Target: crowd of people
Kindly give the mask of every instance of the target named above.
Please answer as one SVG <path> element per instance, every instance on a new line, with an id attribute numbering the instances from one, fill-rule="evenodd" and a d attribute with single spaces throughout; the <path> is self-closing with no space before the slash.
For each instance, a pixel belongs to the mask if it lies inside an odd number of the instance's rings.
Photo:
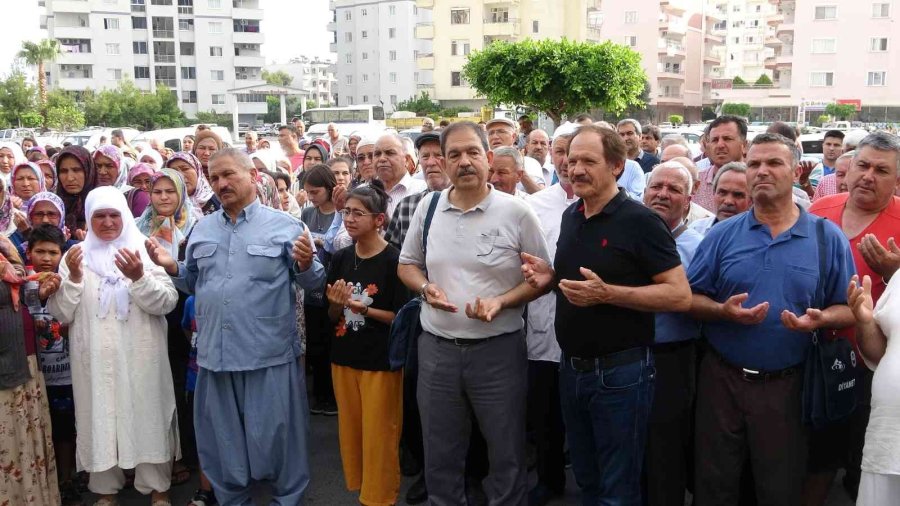
<path id="1" fill-rule="evenodd" d="M 344 482 L 361 504 L 542 505 L 564 495 L 570 465 L 584 505 L 615 504 L 706 505 L 824 505 L 840 468 L 848 494 L 864 506 L 894 505 L 900 500 L 900 351 L 888 344 L 900 338 L 900 295 L 894 275 L 900 264 L 900 138 L 890 133 L 828 131 L 821 162 L 804 157 L 796 129 L 779 121 L 751 139 L 743 118 L 723 115 L 706 125 L 698 157 L 680 134 L 660 137 L 659 128 L 627 118 L 612 125 L 583 114 L 548 134 L 524 118 L 440 124 L 426 118 L 415 142 L 388 130 L 377 138 L 342 134 L 334 124 L 323 138 L 309 140 L 299 119 L 278 129 L 279 152 L 251 132 L 234 148 L 206 127 L 184 138 L 177 153 L 155 142 L 131 147 L 118 130 L 95 150 L 0 143 L 0 504 L 78 505 L 86 488 L 101 506 L 116 505 L 119 491 L 132 486 L 157 506 L 171 505 L 169 489 L 198 473 L 200 486 L 188 506 L 249 504 L 255 482 L 267 482 L 274 504 L 299 505 L 318 470 L 310 469 L 309 416 L 336 416 Z M 854 408 L 821 424 L 808 422 L 809 363 L 817 342 L 849 341 L 852 363 L 835 362 L 833 369 L 850 369 Z M 409 315 L 422 331 L 398 352 L 401 315 Z M 401 498 L 401 475 L 418 476 Z"/>

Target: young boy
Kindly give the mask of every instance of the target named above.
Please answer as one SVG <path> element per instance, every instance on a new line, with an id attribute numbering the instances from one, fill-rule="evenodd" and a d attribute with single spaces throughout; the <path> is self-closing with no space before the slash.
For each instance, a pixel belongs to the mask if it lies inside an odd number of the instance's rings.
<path id="1" fill-rule="evenodd" d="M 69 356 L 68 328 L 57 321 L 43 307 L 32 314 L 38 343 L 38 354 L 42 371 L 46 384 L 52 428 L 52 437 L 55 449 L 60 491 L 63 505 L 73 505 L 82 504 L 80 494 L 71 480 L 75 462 L 75 418 Z M 26 252 L 29 262 L 37 273 L 55 273 L 61 260 L 66 243 L 66 239 L 59 227 L 49 224 L 35 226 L 30 234 Z"/>

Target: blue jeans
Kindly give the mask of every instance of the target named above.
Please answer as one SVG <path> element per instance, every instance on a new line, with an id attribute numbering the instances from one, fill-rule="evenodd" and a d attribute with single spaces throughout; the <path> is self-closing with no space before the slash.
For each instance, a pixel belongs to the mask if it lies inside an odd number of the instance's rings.
<path id="1" fill-rule="evenodd" d="M 587 506 L 641 506 L 641 477 L 650 408 L 652 404 L 655 371 L 652 352 L 647 350 L 643 358 L 632 362 L 605 368 L 598 364 L 593 370 L 581 372 L 573 368 L 570 358 L 563 354 L 560 364 L 560 396 L 572 466 L 577 483 L 582 491 L 582 505 Z M 613 359 L 616 354 L 610 354 L 603 359 Z"/>

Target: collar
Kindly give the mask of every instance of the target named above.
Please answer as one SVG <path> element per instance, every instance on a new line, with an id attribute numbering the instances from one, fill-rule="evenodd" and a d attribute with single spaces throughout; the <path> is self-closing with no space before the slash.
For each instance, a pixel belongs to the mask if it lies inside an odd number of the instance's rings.
<path id="1" fill-rule="evenodd" d="M 468 211 L 481 210 L 482 212 L 486 212 L 495 198 L 494 194 L 500 191 L 495 189 L 489 182 L 487 185 L 490 190 L 485 198 L 477 204 L 471 209 Z M 442 197 L 438 205 L 441 211 L 446 211 L 452 209 L 462 211 L 462 210 L 451 203 L 449 199 L 449 195 L 456 186 L 451 186 L 444 192 L 446 192 Z"/>
<path id="2" fill-rule="evenodd" d="M 812 223 L 809 213 L 800 206 L 796 204 L 793 204 L 798 208 L 800 213 L 798 218 L 794 225 L 788 230 L 791 236 L 806 237 L 810 236 L 809 230 Z M 749 228 L 752 229 L 762 228 L 764 224 L 758 221 L 755 216 L 755 212 L 752 206 L 747 214 L 748 216 Z"/>
<path id="3" fill-rule="evenodd" d="M 629 198 L 626 191 L 622 187 L 618 187 L 618 192 L 603 208 L 598 214 L 590 218 L 592 219 L 597 216 L 610 215 L 614 214 Z M 573 209 L 573 211 L 584 217 L 584 213 L 585 207 L 583 199 L 579 199 L 576 206 Z"/>
<path id="4" fill-rule="evenodd" d="M 639 149 L 639 154 L 632 160 L 638 161 L 638 162 L 643 159 L 646 154 L 645 153 L 642 149 Z"/>
<path id="5" fill-rule="evenodd" d="M 254 217 L 258 214 L 262 206 L 258 198 L 253 200 L 254 201 L 241 210 L 235 223 L 240 222 L 242 217 L 245 222 L 251 222 Z M 229 216 L 223 207 L 222 212 L 224 223 L 228 224 L 232 224 Z"/>
<path id="6" fill-rule="evenodd" d="M 718 168 L 718 167 L 712 165 L 707 169 L 702 171 L 701 178 L 701 182 L 708 184 L 706 185 L 711 185 L 713 181 Z"/>
<path id="7" fill-rule="evenodd" d="M 408 190 L 410 181 L 414 178 L 404 169 L 404 175 L 399 182 L 395 184 L 391 189 L 387 190 L 388 193 L 394 192 L 397 188 L 402 186 L 403 190 Z"/>

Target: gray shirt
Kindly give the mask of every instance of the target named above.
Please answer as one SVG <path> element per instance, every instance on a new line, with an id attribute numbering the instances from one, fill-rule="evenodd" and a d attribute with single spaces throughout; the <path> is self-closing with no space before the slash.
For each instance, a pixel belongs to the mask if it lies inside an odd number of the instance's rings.
<path id="1" fill-rule="evenodd" d="M 487 298 L 504 294 L 524 281 L 521 269 L 520 253 L 525 252 L 550 261 L 546 244 L 536 215 L 522 199 L 492 189 L 487 197 L 473 208 L 465 212 L 452 204 L 447 199 L 451 188 L 441 192 L 429 233 L 427 263 L 422 250 L 422 235 L 425 217 L 431 196 L 422 199 L 414 215 L 402 249 L 399 262 L 427 269 L 428 279 L 446 292 L 449 301 L 460 309 L 456 314 L 436 309 L 425 303 L 422 308 L 421 322 L 425 331 L 447 338 L 477 339 L 517 331 L 523 328 L 523 306 L 502 310 L 490 323 L 466 317 L 464 310 L 466 303 L 474 303 L 476 297 Z"/>

